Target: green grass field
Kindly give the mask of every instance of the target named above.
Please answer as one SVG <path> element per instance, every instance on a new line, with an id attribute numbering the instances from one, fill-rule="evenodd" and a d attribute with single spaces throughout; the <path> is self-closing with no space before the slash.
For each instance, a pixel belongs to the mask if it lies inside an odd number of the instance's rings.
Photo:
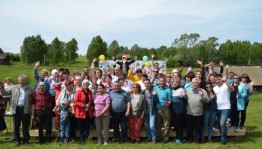
<path id="1" fill-rule="evenodd" d="M 96 145 L 94 141 L 89 141 L 83 146 L 76 143 L 72 144 L 59 146 L 59 143 L 54 141 L 50 144 L 40 145 L 37 143 L 37 139 L 31 139 L 29 146 L 21 146 L 18 148 L 25 148 L 34 149 L 38 148 L 40 149 L 61 148 L 68 149 L 91 148 L 136 148 L 166 148 L 164 149 L 173 148 L 208 148 L 206 149 L 214 148 L 218 149 L 227 148 L 245 149 L 249 148 L 253 149 L 254 148 L 262 148 L 262 109 L 261 111 L 262 103 L 262 93 L 256 93 L 250 97 L 250 102 L 247 111 L 247 120 L 245 125 L 246 131 L 246 135 L 242 137 L 229 137 L 227 145 L 221 145 L 219 142 L 219 138 L 217 137 L 214 138 L 214 143 L 197 144 L 191 143 L 193 144 L 184 144 L 174 145 L 171 141 L 166 144 L 160 143 L 153 145 L 151 143 L 129 144 L 118 144 L 110 143 L 106 146 L 100 145 Z M 29 84 L 32 86 L 35 82 L 33 79 L 33 66 L 26 66 L 21 63 L 13 63 L 13 65 L 6 66 L 2 65 L 0 67 L 0 80 L 4 80 L 7 76 L 12 78 L 15 85 L 17 82 L 17 78 L 19 74 L 25 74 L 28 76 Z M 7 137 L 10 137 L 11 133 L 10 134 L 11 128 L 9 128 L 9 134 L 4 130 L 0 136 L 0 149 L 14 148 L 14 142 L 8 142 Z M 83 57 L 79 57 L 76 62 L 70 69 L 71 71 L 76 70 L 81 70 L 87 64 L 87 60 Z M 52 67 L 44 67 L 40 66 L 39 69 L 45 68 L 49 70 Z M 6 118 L 9 125 L 11 118 Z M 171 68 L 167 70 L 170 72 L 172 70 Z"/>

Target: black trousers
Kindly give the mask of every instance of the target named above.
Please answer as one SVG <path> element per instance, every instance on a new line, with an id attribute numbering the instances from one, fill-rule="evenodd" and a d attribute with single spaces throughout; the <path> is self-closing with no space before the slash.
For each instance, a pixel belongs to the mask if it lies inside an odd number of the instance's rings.
<path id="1" fill-rule="evenodd" d="M 74 115 L 73 114 L 69 114 L 70 124 L 70 128 L 69 135 L 71 140 L 75 140 L 75 134 L 76 136 L 75 132 L 76 134 L 77 125 L 77 121 Z"/>
<path id="2" fill-rule="evenodd" d="M 16 110 L 16 114 L 13 114 L 14 122 L 14 141 L 19 143 L 21 142 L 20 133 L 20 127 L 22 121 L 23 135 L 23 141 L 24 143 L 28 143 L 29 139 L 29 125 L 30 115 L 28 114 L 24 114 L 24 108 L 22 107 L 17 106 Z"/>
<path id="3" fill-rule="evenodd" d="M 237 109 L 237 103 L 233 104 L 231 104 L 231 112 L 230 112 L 231 126 L 233 126 L 238 127 L 239 123 L 239 113 Z"/>
<path id="4" fill-rule="evenodd" d="M 175 124 L 176 128 L 175 126 L 176 134 L 176 138 L 182 141 L 183 137 L 184 124 L 184 120 L 185 114 L 183 113 L 173 113 L 173 116 L 172 116 L 174 120 L 176 125 Z"/>
<path id="5" fill-rule="evenodd" d="M 187 137 L 189 141 L 196 141 L 201 142 L 202 138 L 201 139 L 202 134 L 203 124 L 203 115 L 199 116 L 197 116 L 187 115 L 186 118 L 186 127 Z M 194 134 L 194 130 L 196 131 L 195 136 L 192 134 Z"/>
<path id="6" fill-rule="evenodd" d="M 43 142 L 44 140 L 43 133 L 43 129 L 45 125 L 46 133 L 46 137 L 47 141 L 50 141 L 51 140 L 52 124 L 52 112 L 51 108 L 47 108 L 44 110 L 36 110 L 36 116 L 39 122 L 39 129 L 38 127 L 39 133 L 39 142 Z"/>
<path id="7" fill-rule="evenodd" d="M 241 111 L 241 116 L 240 127 L 244 127 L 244 126 L 246 119 L 246 110 L 249 102 L 248 100 L 245 104 L 245 109 Z"/>

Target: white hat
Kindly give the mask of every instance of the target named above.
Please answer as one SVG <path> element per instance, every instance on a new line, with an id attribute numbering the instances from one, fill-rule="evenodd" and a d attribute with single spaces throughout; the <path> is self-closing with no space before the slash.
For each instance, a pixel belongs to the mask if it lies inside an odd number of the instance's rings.
<path id="1" fill-rule="evenodd" d="M 62 106 L 63 104 L 67 104 L 68 103 L 67 100 L 64 99 L 60 101 L 60 105 Z"/>
<path id="2" fill-rule="evenodd" d="M 173 69 L 172 73 L 177 73 L 179 71 L 177 69 Z"/>
<path id="3" fill-rule="evenodd" d="M 52 76 L 53 75 L 56 73 L 57 73 L 59 72 L 55 69 L 54 68 L 51 72 Z"/>

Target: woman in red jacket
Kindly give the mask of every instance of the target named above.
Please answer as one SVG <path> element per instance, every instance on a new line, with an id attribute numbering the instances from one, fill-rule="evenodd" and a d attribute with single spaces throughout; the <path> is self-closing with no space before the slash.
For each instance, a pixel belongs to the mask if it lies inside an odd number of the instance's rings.
<path id="1" fill-rule="evenodd" d="M 88 137 L 89 133 L 89 127 L 90 117 L 91 119 L 93 115 L 92 112 L 93 103 L 92 96 L 92 92 L 88 87 L 89 85 L 88 80 L 84 80 L 82 83 L 82 88 L 77 91 L 75 97 L 74 101 L 75 105 L 75 116 L 77 120 L 80 133 L 80 140 L 81 144 L 84 144 L 84 139 Z"/>

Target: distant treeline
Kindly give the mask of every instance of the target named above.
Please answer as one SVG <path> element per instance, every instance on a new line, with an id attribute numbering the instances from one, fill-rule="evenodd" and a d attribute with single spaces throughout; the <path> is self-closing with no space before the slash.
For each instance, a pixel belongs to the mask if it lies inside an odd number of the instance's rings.
<path id="1" fill-rule="evenodd" d="M 224 43 L 218 44 L 218 38 L 214 37 L 210 37 L 205 40 L 200 40 L 200 35 L 197 33 L 193 33 L 189 34 L 183 34 L 172 42 L 170 47 L 164 46 L 157 48 L 140 47 L 138 44 L 134 44 L 130 49 L 127 47 L 119 45 L 117 40 L 112 41 L 109 45 L 99 36 L 93 37 L 91 43 L 89 43 L 86 54 L 87 59 L 91 62 L 93 58 L 97 58 L 101 55 L 105 55 L 106 59 L 110 59 L 113 55 L 121 60 L 122 54 L 130 54 L 132 60 L 136 56 L 140 59 L 146 55 L 149 57 L 154 54 L 154 59 L 161 60 L 168 59 L 168 67 L 174 67 L 180 65 L 189 66 L 189 65 L 193 66 L 197 65 L 196 61 L 200 60 L 204 63 L 209 63 L 212 59 L 216 64 L 219 60 L 223 60 L 225 64 L 236 65 L 262 65 L 262 43 L 256 42 L 252 43 L 249 41 L 234 41 L 228 40 Z M 56 37 L 49 45 L 42 39 L 40 35 L 34 36 L 26 37 L 21 48 L 21 59 L 23 63 L 31 64 L 38 60 L 54 66 L 60 63 L 73 64 L 78 56 L 77 52 L 78 46 L 76 39 L 73 38 L 70 42 L 65 42 L 61 41 Z"/>

